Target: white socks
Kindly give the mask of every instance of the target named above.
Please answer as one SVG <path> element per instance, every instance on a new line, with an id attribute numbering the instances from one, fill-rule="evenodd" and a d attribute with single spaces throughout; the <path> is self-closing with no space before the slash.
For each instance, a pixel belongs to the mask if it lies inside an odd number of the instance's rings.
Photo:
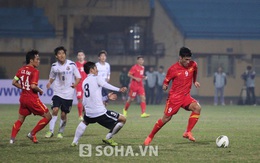
<path id="1" fill-rule="evenodd" d="M 57 116 L 53 116 L 52 114 L 52 118 L 50 122 L 49 123 L 49 130 L 53 133 L 54 133 L 54 129 L 57 118 Z"/>
<path id="2" fill-rule="evenodd" d="M 54 133 L 55 125 L 55 124 L 57 120 L 57 117 L 59 116 L 52 116 L 52 118 L 50 122 L 49 123 L 49 130 L 53 133 Z M 66 125 L 66 121 L 61 119 L 60 120 L 60 124 L 59 133 L 63 133 Z"/>
<path id="3" fill-rule="evenodd" d="M 87 125 L 86 125 L 82 122 L 81 121 L 77 127 L 76 132 L 75 130 L 75 135 L 73 141 L 73 143 L 78 144 L 78 140 L 80 139 L 87 127 Z"/>
<path id="4" fill-rule="evenodd" d="M 64 120 L 60 119 L 60 124 L 59 133 L 63 133 L 66 125 L 66 120 Z"/>
<path id="5" fill-rule="evenodd" d="M 124 123 L 120 122 L 118 122 L 113 129 L 111 133 L 110 131 L 106 136 L 106 139 L 111 139 L 113 136 L 114 135 L 123 127 Z"/>

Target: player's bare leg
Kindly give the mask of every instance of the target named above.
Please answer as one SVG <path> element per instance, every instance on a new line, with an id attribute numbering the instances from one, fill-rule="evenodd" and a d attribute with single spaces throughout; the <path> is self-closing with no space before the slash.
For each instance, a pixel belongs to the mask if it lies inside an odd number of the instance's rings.
<path id="1" fill-rule="evenodd" d="M 163 115 L 163 117 L 156 122 L 151 132 L 145 140 L 144 143 L 145 146 L 151 145 L 150 144 L 155 135 L 165 124 L 171 120 L 172 116 L 169 116 Z"/>
<path id="2" fill-rule="evenodd" d="M 194 102 L 190 104 L 188 108 L 188 110 L 192 111 L 192 112 L 189 118 L 187 128 L 185 132 L 183 133 L 183 137 L 189 139 L 191 141 L 195 141 L 195 139 L 192 134 L 191 130 L 193 129 L 197 122 L 200 116 L 201 108 L 202 107 L 198 104 L 200 103 Z"/>
<path id="3" fill-rule="evenodd" d="M 149 114 L 148 114 L 144 111 L 146 111 L 146 98 L 143 94 L 141 97 L 140 95 L 141 103 L 140 101 L 141 113 L 141 117 L 144 118 L 148 117 L 151 115 Z"/>

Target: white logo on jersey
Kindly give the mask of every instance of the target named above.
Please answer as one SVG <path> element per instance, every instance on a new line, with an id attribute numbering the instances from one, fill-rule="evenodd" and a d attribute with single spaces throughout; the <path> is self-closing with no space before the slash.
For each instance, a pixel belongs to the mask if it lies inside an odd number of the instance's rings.
<path id="1" fill-rule="evenodd" d="M 81 67 L 80 70 L 82 72 L 84 72 L 84 67 Z"/>
<path id="2" fill-rule="evenodd" d="M 185 71 L 186 78 L 188 75 L 188 71 Z"/>

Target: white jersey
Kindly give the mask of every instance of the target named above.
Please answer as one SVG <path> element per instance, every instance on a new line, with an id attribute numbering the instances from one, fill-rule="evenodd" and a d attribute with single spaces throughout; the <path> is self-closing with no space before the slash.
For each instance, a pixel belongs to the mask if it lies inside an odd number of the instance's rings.
<path id="1" fill-rule="evenodd" d="M 110 77 L 111 72 L 109 71 L 111 71 L 110 68 L 110 64 L 106 62 L 105 63 L 104 65 L 100 64 L 100 62 L 97 62 L 96 65 L 98 72 L 98 76 L 100 76 L 107 81 L 108 81 L 108 80 Z"/>
<path id="2" fill-rule="evenodd" d="M 81 76 L 74 62 L 70 60 L 66 60 L 64 64 L 62 65 L 58 62 L 53 63 L 51 69 L 49 77 L 54 80 L 52 84 L 52 87 L 54 91 L 54 95 L 56 95 L 63 99 L 72 100 L 75 92 L 75 89 L 71 87 L 74 82 L 75 82 L 75 78 L 81 78 Z"/>
<path id="3" fill-rule="evenodd" d="M 88 117 L 94 118 L 102 115 L 106 113 L 107 110 L 104 105 L 102 98 L 102 94 L 101 92 L 103 87 L 107 89 L 115 91 L 119 91 L 119 88 L 113 86 L 106 82 L 101 76 L 97 76 L 93 74 L 88 74 L 88 77 L 83 81 L 82 88 L 84 92 L 83 97 L 83 104 L 87 118 Z"/>

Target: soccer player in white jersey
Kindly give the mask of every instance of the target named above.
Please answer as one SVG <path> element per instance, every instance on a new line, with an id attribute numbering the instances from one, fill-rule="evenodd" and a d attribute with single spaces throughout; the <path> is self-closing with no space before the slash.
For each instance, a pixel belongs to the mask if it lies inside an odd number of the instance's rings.
<path id="1" fill-rule="evenodd" d="M 110 68 L 110 64 L 106 62 L 107 56 L 107 52 L 104 50 L 103 50 L 99 52 L 98 57 L 99 62 L 96 63 L 96 65 L 98 72 L 98 76 L 100 76 L 107 82 L 111 81 L 110 80 L 110 76 L 111 72 Z M 108 89 L 107 91 L 104 87 L 102 90 L 102 94 L 103 96 L 107 96 L 108 94 Z"/>
<path id="2" fill-rule="evenodd" d="M 82 87 L 84 91 L 83 100 L 83 105 L 85 110 L 84 121 L 80 122 L 76 130 L 74 138 L 71 146 L 76 146 L 80 138 L 83 134 L 89 124 L 98 122 L 97 123 L 110 130 L 106 137 L 101 141 L 112 146 L 117 146 L 118 144 L 112 138 L 123 126 L 126 122 L 126 118 L 122 115 L 118 113 L 113 111 L 107 110 L 103 102 L 104 98 L 101 94 L 102 87 L 114 91 L 120 92 L 124 92 L 128 89 L 126 87 L 118 88 L 107 83 L 102 77 L 98 76 L 98 72 L 97 68 L 93 62 L 88 62 L 84 64 L 84 71 L 89 75 L 83 82 Z M 114 100 L 117 98 L 116 94 L 109 93 L 107 98 Z"/>
<path id="3" fill-rule="evenodd" d="M 70 111 L 72 106 L 73 98 L 75 91 L 75 87 L 77 86 L 81 79 L 81 77 L 76 65 L 73 61 L 66 59 L 66 49 L 63 46 L 57 47 L 54 51 L 57 62 L 53 63 L 51 69 L 49 77 L 49 81 L 46 87 L 49 89 L 51 85 L 54 91 L 54 95 L 52 98 L 52 119 L 49 124 L 49 130 L 44 137 L 49 138 L 53 136 L 53 135 L 59 109 L 60 108 L 61 110 L 60 125 L 58 133 L 57 138 L 63 138 L 63 133 L 66 125 L 67 119 L 67 115 Z"/>

